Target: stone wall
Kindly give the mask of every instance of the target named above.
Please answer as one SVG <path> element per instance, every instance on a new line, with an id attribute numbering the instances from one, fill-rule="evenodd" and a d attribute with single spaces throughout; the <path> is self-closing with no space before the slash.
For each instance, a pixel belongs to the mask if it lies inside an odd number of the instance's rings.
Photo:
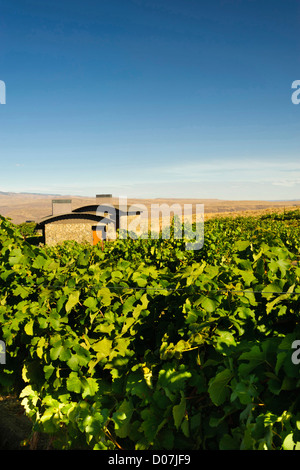
<path id="1" fill-rule="evenodd" d="M 73 240 L 79 243 L 88 243 L 93 244 L 93 240 L 92 227 L 96 223 L 91 221 L 91 223 L 52 223 L 45 225 L 45 243 L 48 245 L 54 245 L 62 242 L 68 240 Z"/>

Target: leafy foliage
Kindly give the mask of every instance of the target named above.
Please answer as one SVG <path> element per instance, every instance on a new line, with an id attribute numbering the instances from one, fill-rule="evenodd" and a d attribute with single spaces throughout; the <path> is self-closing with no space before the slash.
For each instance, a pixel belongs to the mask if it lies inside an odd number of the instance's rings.
<path id="1" fill-rule="evenodd" d="M 36 235 L 36 223 L 34 222 L 23 222 L 25 223 L 18 224 L 17 227 L 18 229 L 25 238 L 30 237 Z"/>
<path id="2" fill-rule="evenodd" d="M 28 244 L 19 230 L 0 217 L 0 337 L 6 342 L 7 362 L 1 367 L 0 382 L 2 394 L 12 391 L 19 394 L 34 430 L 52 434 L 55 447 L 62 449 L 242 449 L 292 449 L 300 447 L 299 368 L 291 359 L 293 342 L 299 338 L 299 226 L 298 217 L 216 219 L 205 223 L 205 244 L 201 251 L 186 251 L 182 239 L 120 240 L 95 247 L 69 242 L 53 247 L 39 247 Z"/>

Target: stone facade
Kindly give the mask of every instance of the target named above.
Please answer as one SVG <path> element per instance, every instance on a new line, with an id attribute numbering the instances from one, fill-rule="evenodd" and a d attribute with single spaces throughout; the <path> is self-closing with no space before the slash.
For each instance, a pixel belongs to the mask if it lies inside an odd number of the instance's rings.
<path id="1" fill-rule="evenodd" d="M 47 245 L 55 245 L 63 242 L 67 240 L 73 240 L 79 243 L 88 243 L 93 244 L 93 233 L 92 228 L 95 224 L 95 222 L 90 221 L 90 224 L 86 221 L 82 223 L 66 223 L 56 222 L 45 225 L 45 241 Z"/>

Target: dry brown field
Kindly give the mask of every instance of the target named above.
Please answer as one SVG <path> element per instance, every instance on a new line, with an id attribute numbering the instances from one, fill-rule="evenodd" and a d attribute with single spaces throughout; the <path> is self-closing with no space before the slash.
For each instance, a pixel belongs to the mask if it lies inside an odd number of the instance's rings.
<path id="1" fill-rule="evenodd" d="M 194 204 L 204 204 L 204 209 L 205 221 L 211 217 L 222 216 L 259 215 L 268 212 L 278 212 L 300 208 L 300 201 L 270 201 L 250 200 L 236 201 L 213 199 L 178 199 L 174 198 L 166 199 L 133 199 L 128 198 L 128 206 L 132 205 L 143 204 L 150 211 L 151 204 L 161 204 L 165 203 L 170 205 L 175 204 Z M 8 193 L 0 194 L 0 216 L 9 217 L 15 225 L 30 220 L 39 222 L 44 218 L 52 215 L 52 199 L 72 199 L 72 209 L 89 204 L 95 204 L 96 198 L 91 197 L 67 196 L 42 195 L 36 194 Z M 118 206 L 119 198 L 112 198 L 111 203 L 116 207 Z"/>

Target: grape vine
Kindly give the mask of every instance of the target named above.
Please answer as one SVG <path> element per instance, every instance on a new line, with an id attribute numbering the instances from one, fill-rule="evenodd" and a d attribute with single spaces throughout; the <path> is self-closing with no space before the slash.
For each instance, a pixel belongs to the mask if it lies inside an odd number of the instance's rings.
<path id="1" fill-rule="evenodd" d="M 282 216 L 225 218 L 213 219 L 205 223 L 205 241 L 202 251 L 186 251 L 184 241 L 176 239 L 118 240 L 100 247 L 67 242 L 53 247 L 32 245 L 25 240 L 20 230 L 0 216 L 0 338 L 6 345 L 6 365 L 0 365 L 0 393 L 16 393 L 32 423 L 32 431 L 49 434 L 53 447 L 60 449 L 126 449 L 149 450 L 239 449 L 243 450 L 300 448 L 299 404 L 300 368 L 291 359 L 293 341 L 300 339 L 299 316 L 300 299 L 299 234 L 299 213 L 295 211 Z"/>

